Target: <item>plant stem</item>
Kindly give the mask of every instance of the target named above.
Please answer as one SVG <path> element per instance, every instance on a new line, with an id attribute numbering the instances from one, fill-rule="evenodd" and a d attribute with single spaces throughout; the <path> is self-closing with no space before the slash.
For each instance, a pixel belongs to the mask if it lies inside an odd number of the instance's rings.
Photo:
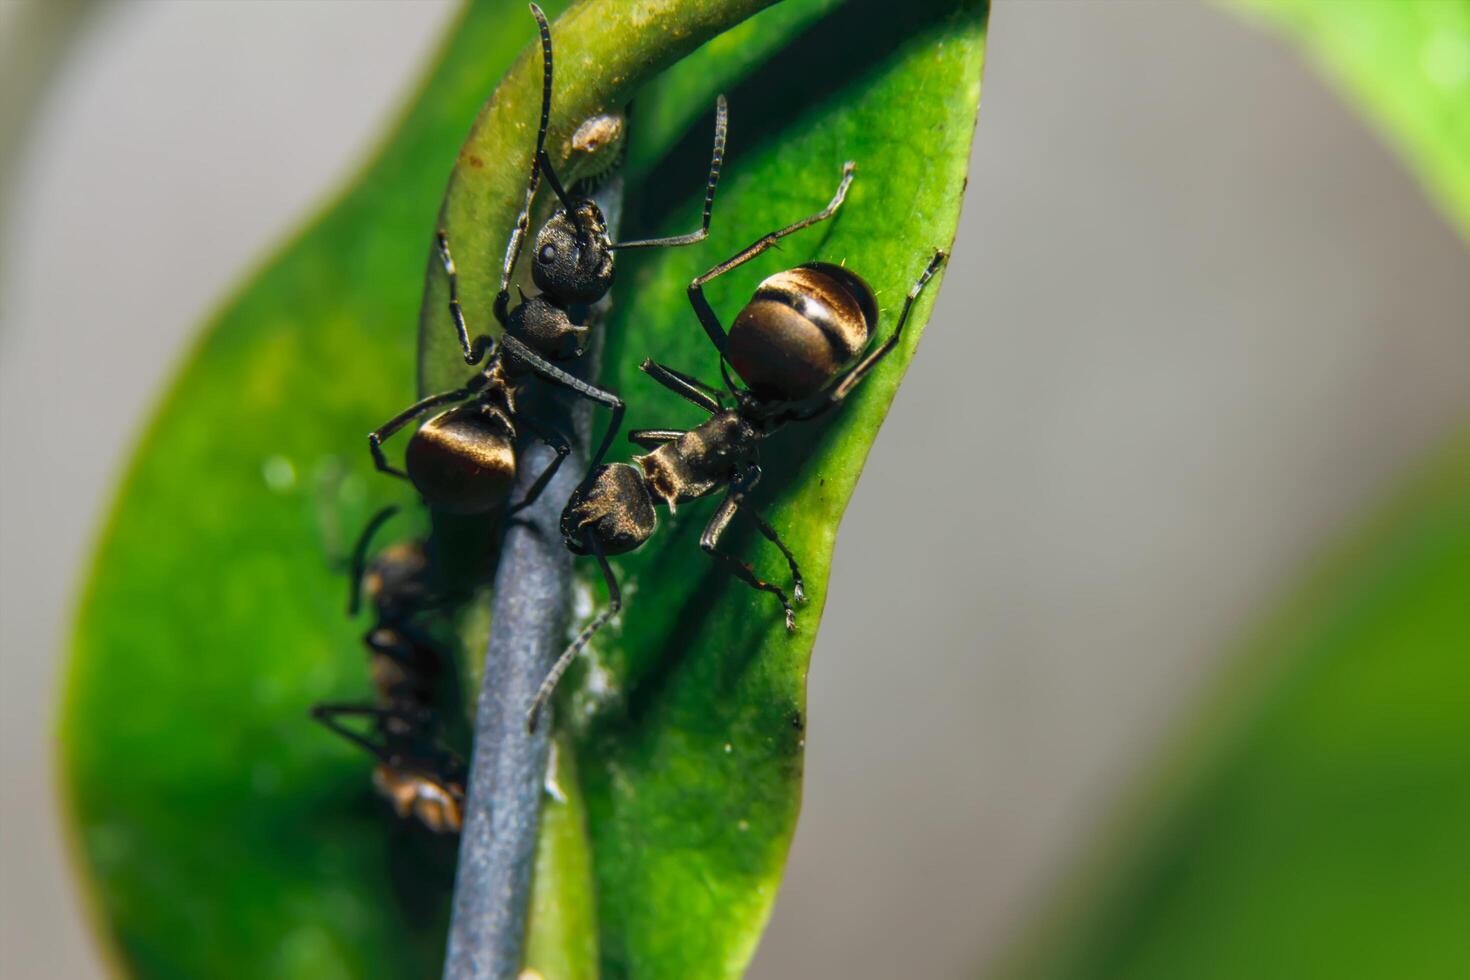
<path id="1" fill-rule="evenodd" d="M 444 974 L 445 980 L 515 980 L 521 969 L 553 714 L 548 703 L 535 733 L 527 729 L 527 710 L 541 682 L 567 643 L 566 623 L 572 601 L 572 557 L 562 541 L 558 524 L 565 502 L 583 475 L 592 407 L 584 400 L 569 407 L 563 394 L 536 391 L 544 397 L 522 399 L 521 406 L 565 430 L 569 420 L 575 432 L 574 449 L 537 500 L 508 523 L 496 575 L 492 623 L 478 700 L 471 767 Z M 537 440 L 519 447 L 517 482 L 511 499 L 519 500 L 555 455 L 551 449 Z M 621 210 L 622 180 L 615 177 L 592 195 L 602 209 L 610 232 L 615 235 Z M 600 330 L 598 337 L 578 364 L 578 374 L 594 376 L 601 351 Z M 593 310 L 594 323 L 601 320 L 605 306 Z"/>
<path id="2" fill-rule="evenodd" d="M 564 624 L 571 593 L 571 557 L 556 531 L 560 508 L 580 476 L 580 455 L 573 455 L 534 505 L 522 512 L 506 533 L 496 579 L 493 621 L 478 703 L 466 817 L 462 833 L 445 978 L 514 978 L 519 971 L 550 730 L 545 720 L 533 734 L 526 727 L 526 707 L 564 643 Z M 543 446 L 522 453 L 522 473 L 516 492 L 523 491 L 553 454 Z"/>

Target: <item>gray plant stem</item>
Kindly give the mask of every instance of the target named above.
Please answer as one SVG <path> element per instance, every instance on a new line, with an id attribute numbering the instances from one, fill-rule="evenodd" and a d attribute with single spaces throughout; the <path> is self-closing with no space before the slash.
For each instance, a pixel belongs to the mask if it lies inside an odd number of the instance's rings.
<path id="1" fill-rule="evenodd" d="M 575 429 L 574 450 L 536 501 L 511 519 L 503 540 L 495 582 L 492 624 L 478 699 L 471 765 L 444 974 L 445 980 L 513 980 L 521 973 L 533 870 L 553 718 L 548 704 L 535 733 L 527 730 L 527 711 L 539 686 L 567 642 L 566 625 L 572 602 L 572 557 L 560 538 L 559 519 L 567 498 L 584 475 L 588 429 L 606 424 L 605 412 L 595 419 L 585 400 L 569 406 L 564 396 L 525 398 L 520 405 L 563 430 Z M 544 443 L 522 442 L 513 500 L 520 500 L 555 454 Z M 603 209 L 610 232 L 615 234 L 620 211 L 622 182 L 614 178 L 593 195 Z M 594 373 L 602 345 L 596 341 L 578 366 L 583 374 Z"/>
<path id="2" fill-rule="evenodd" d="M 505 536 L 496 580 L 492 627 L 478 702 L 465 823 L 461 839 L 445 977 L 454 980 L 473 978 L 515 978 L 519 974 L 549 740 L 547 718 L 534 733 L 527 731 L 526 708 L 565 642 L 565 618 L 571 595 L 571 557 L 556 531 L 561 505 L 581 475 L 580 460 L 573 455 L 535 504 L 523 511 Z M 520 493 L 552 455 L 549 450 L 524 452 Z"/>

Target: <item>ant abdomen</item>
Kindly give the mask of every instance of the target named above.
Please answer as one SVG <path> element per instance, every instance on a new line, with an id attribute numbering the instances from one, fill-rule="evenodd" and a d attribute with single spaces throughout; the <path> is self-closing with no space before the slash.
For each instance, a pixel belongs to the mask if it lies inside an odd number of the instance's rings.
<path id="1" fill-rule="evenodd" d="M 458 786 L 448 787 L 436 782 L 386 764 L 380 764 L 373 773 L 373 783 L 379 793 L 390 800 L 397 815 L 402 819 L 416 818 L 431 831 L 437 833 L 460 833 L 463 825 L 463 788 Z"/>
<path id="2" fill-rule="evenodd" d="M 643 475 L 635 466 L 623 463 L 600 466 L 587 483 L 573 494 L 563 511 L 561 529 L 568 548 L 575 554 L 589 554 L 586 538 L 594 538 L 603 555 L 618 555 L 634 550 L 650 537 L 656 528 L 656 515 Z"/>
<path id="3" fill-rule="evenodd" d="M 774 400 L 799 400 L 820 391 L 867 346 L 878 315 L 873 291 L 861 277 L 840 266 L 827 263 L 812 263 L 770 276 L 758 286 L 752 299 L 739 313 L 730 328 L 726 355 L 732 367 L 760 398 Z"/>
<path id="4" fill-rule="evenodd" d="M 468 514 L 483 513 L 499 507 L 509 496 L 517 471 L 513 441 L 502 422 L 483 411 L 480 405 L 471 402 L 442 413 L 430 419 L 411 438 L 405 453 L 406 471 L 412 483 L 431 508 L 449 513 Z"/>

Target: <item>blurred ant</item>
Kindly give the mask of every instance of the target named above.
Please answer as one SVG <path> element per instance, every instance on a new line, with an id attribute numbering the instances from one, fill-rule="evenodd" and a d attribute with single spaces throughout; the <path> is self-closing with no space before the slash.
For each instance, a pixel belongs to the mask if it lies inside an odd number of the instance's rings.
<path id="1" fill-rule="evenodd" d="M 872 288 L 857 274 L 837 265 L 817 261 L 767 277 L 737 316 L 728 335 L 703 294 L 703 285 L 755 258 L 786 236 L 832 216 L 843 203 L 855 166 L 847 163 L 834 198 L 824 210 L 766 236 L 694 280 L 689 287 L 690 302 L 719 354 L 725 392 L 648 359 L 640 367 L 657 382 L 710 414 L 710 418 L 691 430 L 655 429 L 630 431 L 628 439 L 651 452 L 633 459 L 637 466 L 621 463 L 600 466 L 570 498 L 561 517 L 561 531 L 570 551 L 595 557 L 609 591 L 609 605 L 577 637 L 556 662 L 534 698 L 527 720 L 533 730 L 540 711 L 570 661 L 621 606 L 621 594 L 606 557 L 633 551 L 649 538 L 656 528 L 655 505 L 675 506 L 725 489 L 725 496 L 701 534 L 700 549 L 726 564 L 749 587 L 774 595 L 784 609 L 786 629 L 796 629 L 795 609 L 783 588 L 758 578 L 750 566 L 718 548 L 719 541 L 737 512 L 744 512 L 785 557 L 793 580 L 792 595 L 798 603 L 806 598 L 797 561 L 771 525 L 748 504 L 747 497 L 761 477 L 759 442 L 790 422 L 816 418 L 838 406 L 899 341 L 914 301 L 946 258 L 938 249 L 907 294 L 893 334 L 879 347 L 845 370 L 869 343 L 879 316 Z M 727 360 L 747 387 L 737 387 L 726 369 Z"/>
<path id="2" fill-rule="evenodd" d="M 589 327 L 573 320 L 573 308 L 591 305 L 607 294 L 614 276 L 613 250 L 688 245 L 706 239 L 726 144 L 727 110 L 723 95 L 718 98 L 713 152 L 700 230 L 682 236 L 611 243 L 601 209 L 591 199 L 569 196 L 555 172 L 545 148 L 552 98 L 553 62 L 550 28 L 542 11 L 534 3 L 529 6 L 539 26 L 543 56 L 543 86 L 540 122 L 524 203 L 508 243 L 494 314 L 504 330 L 498 344 L 487 335 L 471 340 L 458 298 L 456 269 L 445 232 L 437 233 L 437 247 L 449 282 L 449 308 L 467 364 L 476 364 L 488 356 L 484 369 L 460 388 L 427 397 L 397 415 L 367 437 L 378 470 L 408 478 L 431 507 L 451 513 L 483 513 L 503 504 L 517 475 L 515 441 L 522 426 L 552 447 L 557 454 L 511 511 L 521 510 L 537 498 L 570 452 L 569 440 L 550 427 L 517 410 L 517 400 L 532 374 L 612 410 L 611 421 L 591 464 L 600 464 L 620 426 L 625 404 L 615 394 L 577 378 L 552 362 L 571 362 L 582 355 Z M 538 231 L 531 273 L 539 292 L 510 309 L 510 283 L 529 225 L 532 203 L 543 173 L 561 205 Z M 428 420 L 411 437 L 405 452 L 405 473 L 389 465 L 380 445 L 402 427 L 432 409 L 460 402 Z"/>
<path id="3" fill-rule="evenodd" d="M 370 563 L 364 561 L 369 539 L 397 510 L 389 506 L 374 516 L 362 534 L 354 553 L 349 615 L 357 614 L 364 592 L 373 605 L 376 620 L 363 639 L 370 652 L 370 673 L 377 696 L 375 704 L 322 703 L 313 707 L 312 716 L 328 728 L 372 754 L 379 761 L 372 776 L 376 791 L 389 800 L 399 818 L 414 818 L 435 833 L 458 833 L 462 827 L 467 770 L 462 759 L 443 744 L 438 702 L 447 661 L 437 643 L 412 621 L 416 615 L 441 603 L 430 582 L 431 568 L 423 541 L 402 542 L 381 550 Z M 371 737 L 339 722 L 344 716 L 371 719 Z"/>

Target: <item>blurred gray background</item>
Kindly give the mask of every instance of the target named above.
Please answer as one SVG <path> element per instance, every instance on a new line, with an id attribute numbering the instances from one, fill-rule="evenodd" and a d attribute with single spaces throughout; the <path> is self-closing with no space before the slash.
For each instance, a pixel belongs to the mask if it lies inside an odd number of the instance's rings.
<path id="1" fill-rule="evenodd" d="M 752 974 L 758 977 L 973 977 L 1036 907 L 1262 607 L 1407 466 L 1470 415 L 1470 255 L 1393 157 L 1288 49 L 1214 8 L 1181 3 L 999 2 L 993 11 L 980 125 L 960 237 L 937 311 L 845 520 L 811 679 L 806 803 L 787 878 Z M 1 99 L 0 392 L 0 966 L 8 977 L 88 977 L 102 972 L 58 831 L 50 764 L 60 647 L 79 569 L 128 448 L 201 317 L 370 151 L 453 10 L 437 3 L 139 3 L 96 8 L 64 48 L 37 15 L 46 4 L 0 0 Z"/>

